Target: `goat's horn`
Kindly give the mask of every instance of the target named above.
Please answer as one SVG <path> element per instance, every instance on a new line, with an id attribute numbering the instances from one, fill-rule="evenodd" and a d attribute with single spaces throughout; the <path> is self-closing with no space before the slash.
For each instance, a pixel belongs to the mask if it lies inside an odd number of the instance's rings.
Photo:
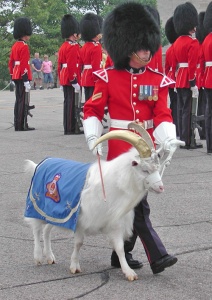
<path id="1" fill-rule="evenodd" d="M 147 143 L 151 150 L 153 148 L 154 150 L 154 144 L 152 139 L 148 132 L 146 131 L 141 122 L 137 123 L 136 122 L 132 122 L 128 124 L 128 129 L 133 129 L 137 131 L 144 139 Z"/>
<path id="2" fill-rule="evenodd" d="M 107 133 L 100 137 L 96 142 L 93 148 L 94 148 L 100 143 L 106 140 L 112 139 L 116 139 L 125 141 L 129 143 L 133 146 L 135 147 L 139 154 L 141 158 L 146 158 L 151 156 L 151 150 L 149 146 L 145 140 L 142 137 L 135 133 L 130 131 L 122 130 L 115 130 Z"/>

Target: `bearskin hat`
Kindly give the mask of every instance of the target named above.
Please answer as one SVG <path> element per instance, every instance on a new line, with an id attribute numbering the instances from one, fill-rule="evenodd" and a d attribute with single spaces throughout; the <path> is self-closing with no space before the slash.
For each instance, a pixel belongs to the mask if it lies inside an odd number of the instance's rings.
<path id="1" fill-rule="evenodd" d="M 134 52 L 136 52 L 142 49 L 149 50 L 153 56 L 159 48 L 161 43 L 160 36 L 160 29 L 158 25 L 154 20 L 151 14 L 147 11 L 143 5 L 138 3 L 132 2 L 128 2 L 119 5 L 107 15 L 105 20 L 103 23 L 103 41 L 105 48 L 112 59 L 116 68 L 121 69 L 127 67 L 130 58 L 128 57 Z"/>
<path id="2" fill-rule="evenodd" d="M 144 5 L 144 7 L 148 10 L 151 15 L 152 13 L 152 15 L 154 19 L 160 27 L 160 16 L 158 11 L 155 7 L 148 5 Z"/>
<path id="3" fill-rule="evenodd" d="M 207 34 L 206 30 L 203 25 L 204 18 L 205 14 L 205 12 L 200 12 L 198 16 L 198 21 L 199 21 L 198 25 L 196 29 L 196 37 L 200 43 L 201 44 L 204 40 Z"/>
<path id="4" fill-rule="evenodd" d="M 91 41 L 92 41 L 92 39 L 102 32 L 102 25 L 103 21 L 102 17 L 97 15 L 93 13 L 88 13 L 84 15 L 80 22 L 80 31 L 82 40 L 86 41 L 84 42 Z"/>
<path id="5" fill-rule="evenodd" d="M 204 27 L 207 33 L 207 34 L 211 32 L 212 32 L 212 2 L 210 2 L 206 10 L 204 19 L 203 24 Z"/>
<path id="6" fill-rule="evenodd" d="M 62 38 L 68 38 L 72 35 L 75 34 L 79 34 L 79 23 L 75 18 L 75 17 L 70 14 L 67 14 L 63 16 L 61 23 L 61 32 Z"/>
<path id="7" fill-rule="evenodd" d="M 31 36 L 32 34 L 32 27 L 31 22 L 28 18 L 24 17 L 20 17 L 16 19 L 14 23 L 14 28 L 13 35 L 15 39 L 19 39 L 24 36 Z"/>
<path id="8" fill-rule="evenodd" d="M 180 5 L 179 5 L 176 7 L 174 12 L 173 19 L 175 30 L 179 36 L 184 35 L 188 35 L 189 33 L 189 31 L 193 30 L 198 24 L 198 14 L 196 9 L 192 3 L 188 2 L 185 3 Z"/>
<path id="9" fill-rule="evenodd" d="M 173 15 L 172 17 L 168 19 L 165 25 L 165 34 L 170 44 L 173 44 L 178 37 L 178 35 L 175 30 L 173 20 Z"/>

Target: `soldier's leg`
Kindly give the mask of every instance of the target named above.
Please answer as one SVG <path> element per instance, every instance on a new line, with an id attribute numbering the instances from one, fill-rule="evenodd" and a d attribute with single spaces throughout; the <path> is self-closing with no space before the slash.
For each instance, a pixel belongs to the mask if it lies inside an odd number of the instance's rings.
<path id="1" fill-rule="evenodd" d="M 73 129 L 74 123 L 73 115 L 74 97 L 74 88 L 71 86 L 66 86 L 68 85 L 64 86 L 63 85 L 64 98 L 63 117 L 64 134 L 72 134 L 74 131 L 74 127 Z"/>
<path id="2" fill-rule="evenodd" d="M 84 87 L 85 97 L 85 101 L 86 101 L 92 96 L 94 89 L 95 88 L 91 86 L 89 87 Z"/>
<path id="3" fill-rule="evenodd" d="M 179 135 L 178 126 L 177 109 L 177 94 L 174 90 L 173 88 L 169 88 L 170 105 L 170 109 L 172 110 L 172 116 L 174 125 L 175 123 L 176 129 L 176 133 L 178 137 Z"/>
<path id="4" fill-rule="evenodd" d="M 207 152 L 208 154 L 212 154 L 212 89 L 205 89 L 206 97 L 206 105 L 205 118 L 205 122 L 206 138 Z"/>
<path id="5" fill-rule="evenodd" d="M 182 141 L 185 141 L 187 147 L 188 146 L 189 146 L 191 142 L 191 118 L 192 100 L 192 93 L 190 89 L 188 88 L 183 88 L 185 89 L 181 89 L 181 95 L 183 103 L 182 112 Z"/>
<path id="6" fill-rule="evenodd" d="M 161 240 L 155 230 L 153 229 L 152 224 L 149 217 L 150 215 L 150 209 L 149 205 L 147 201 L 147 194 L 142 200 L 136 207 L 135 209 L 134 228 L 142 243 L 144 247 L 148 260 L 150 264 L 156 261 L 167 254 L 167 252 Z"/>
<path id="7" fill-rule="evenodd" d="M 178 88 L 177 91 L 177 111 L 178 127 L 178 131 L 180 139 L 181 141 L 182 139 L 182 112 L 183 102 L 181 94 L 181 89 Z"/>
<path id="8" fill-rule="evenodd" d="M 200 88 L 199 90 L 198 105 L 198 111 L 197 115 L 199 116 L 204 115 L 205 117 L 206 102 L 206 98 L 204 89 Z M 201 140 L 204 140 L 205 138 L 205 120 L 201 121 L 200 120 L 199 124 L 201 128 L 201 129 L 202 130 L 198 129 L 199 135 Z"/>
<path id="9" fill-rule="evenodd" d="M 25 101 L 25 88 L 23 82 L 23 80 L 16 80 L 15 83 L 16 89 L 15 87 L 15 92 L 16 98 L 14 108 L 14 123 L 15 131 L 20 131 L 24 130 L 24 119 Z"/>

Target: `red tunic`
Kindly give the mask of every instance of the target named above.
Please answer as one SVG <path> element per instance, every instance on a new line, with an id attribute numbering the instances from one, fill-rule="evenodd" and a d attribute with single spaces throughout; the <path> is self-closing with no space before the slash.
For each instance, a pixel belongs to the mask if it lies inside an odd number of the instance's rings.
<path id="1" fill-rule="evenodd" d="M 80 62 L 79 64 L 82 71 L 81 85 L 87 87 L 96 85 L 95 84 L 96 78 L 93 74 L 93 73 L 101 68 L 102 54 L 102 47 L 100 43 L 98 42 L 86 42 L 82 47 L 80 50 Z"/>
<path id="2" fill-rule="evenodd" d="M 80 83 L 79 72 L 79 55 L 80 47 L 78 43 L 76 42 L 69 41 L 65 41 L 61 46 L 58 53 L 58 74 L 61 86 L 62 85 L 69 85 L 73 84 L 71 82 L 75 79 L 77 79 L 77 82 Z"/>
<path id="3" fill-rule="evenodd" d="M 140 74 L 133 74 L 126 70 L 118 70 L 114 69 L 102 70 L 98 72 L 100 79 L 96 82 L 93 96 L 84 104 L 84 119 L 95 115 L 101 122 L 104 115 L 104 108 L 108 107 L 109 114 L 111 119 L 134 121 L 136 120 L 141 122 L 152 119 L 155 127 L 164 121 L 172 122 L 171 112 L 167 105 L 168 86 L 170 83 L 170 79 L 147 68 Z M 128 151 L 131 146 L 127 143 L 119 140 L 109 140 L 108 160 L 112 159 L 124 152 Z M 156 86 L 158 90 L 158 101 L 148 100 L 139 100 L 139 88 L 141 85 Z M 152 135 L 154 129 L 152 128 L 147 131 Z M 110 127 L 110 130 L 114 130 L 115 128 Z"/>
<path id="4" fill-rule="evenodd" d="M 106 69 L 110 67 L 114 66 L 114 64 L 110 56 L 108 55 L 107 54 L 106 64 L 105 65 L 105 69 Z"/>
<path id="5" fill-rule="evenodd" d="M 22 41 L 16 41 L 13 46 L 12 46 L 8 65 L 9 67 L 10 75 L 12 75 L 12 80 L 18 80 L 23 79 L 23 75 L 27 76 L 29 81 L 32 80 L 32 75 L 29 62 L 30 58 L 30 55 L 29 48 L 26 42 Z"/>
<path id="6" fill-rule="evenodd" d="M 193 36 L 186 35 L 184 36 L 180 36 L 175 42 L 173 46 L 173 60 L 172 64 L 173 72 L 177 71 L 176 76 L 176 88 L 190 88 L 190 83 L 188 82 L 196 79 L 196 70 L 198 59 L 199 47 L 199 43 L 197 39 L 192 37 Z M 180 67 L 178 66 L 182 63 L 187 64 L 187 67 Z"/>
<path id="7" fill-rule="evenodd" d="M 173 44 L 167 49 L 165 59 L 165 74 L 174 81 L 176 81 L 175 73 L 174 73 L 172 68 L 173 52 Z M 170 84 L 169 88 L 175 88 L 175 84 L 171 85 Z"/>
<path id="8" fill-rule="evenodd" d="M 204 85 L 204 80 L 203 82 L 204 77 L 204 73 L 205 65 L 203 55 L 202 44 L 200 44 L 199 49 L 198 62 L 197 66 L 196 75 L 197 80 L 196 84 L 198 87 L 198 89 L 202 88 Z"/>
<path id="9" fill-rule="evenodd" d="M 150 62 L 148 65 L 148 67 L 152 68 L 155 72 L 156 71 L 163 73 L 162 58 L 162 46 L 160 46 L 160 47 L 156 53 L 155 53 Z"/>
<path id="10" fill-rule="evenodd" d="M 203 82 L 204 80 L 204 87 L 207 88 L 212 89 L 212 33 L 211 31 L 206 37 L 202 45 L 203 57 L 204 61 L 203 61 L 205 68 L 204 77 Z M 207 66 L 207 63 L 211 64 L 209 65 L 211 66 Z"/>

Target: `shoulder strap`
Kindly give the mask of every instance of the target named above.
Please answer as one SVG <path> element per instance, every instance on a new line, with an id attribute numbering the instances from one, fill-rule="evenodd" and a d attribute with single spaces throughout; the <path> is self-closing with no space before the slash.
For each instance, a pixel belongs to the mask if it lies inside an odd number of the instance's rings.
<path id="1" fill-rule="evenodd" d="M 105 69 L 101 69 L 92 73 L 94 74 L 99 78 L 106 82 L 107 84 L 108 82 L 108 75 L 106 70 Z"/>

